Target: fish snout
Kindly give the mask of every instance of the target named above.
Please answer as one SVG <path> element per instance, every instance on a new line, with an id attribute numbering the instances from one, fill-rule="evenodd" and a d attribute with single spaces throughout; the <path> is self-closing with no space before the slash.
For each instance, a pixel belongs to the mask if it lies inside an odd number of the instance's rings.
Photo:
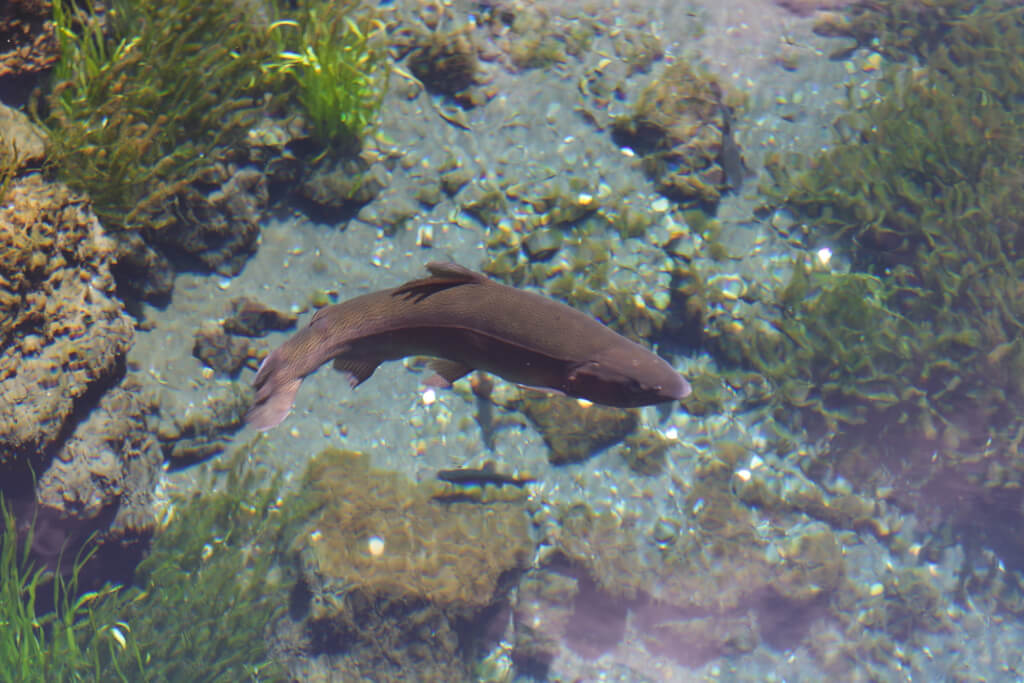
<path id="1" fill-rule="evenodd" d="M 677 373 L 673 372 L 670 379 L 661 385 L 657 387 L 658 395 L 664 398 L 664 400 L 679 400 L 684 398 L 690 394 L 692 390 L 690 385 L 683 376 Z"/>

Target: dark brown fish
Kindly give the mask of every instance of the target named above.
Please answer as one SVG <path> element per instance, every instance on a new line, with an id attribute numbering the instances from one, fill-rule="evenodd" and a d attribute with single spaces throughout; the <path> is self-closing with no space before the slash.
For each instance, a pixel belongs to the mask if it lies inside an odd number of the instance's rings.
<path id="1" fill-rule="evenodd" d="M 634 407 L 676 400 L 690 394 L 690 384 L 664 360 L 586 315 L 566 305 L 540 295 L 499 284 L 481 274 L 452 263 L 429 263 L 426 267 L 432 276 L 393 288 L 363 295 L 317 311 L 310 323 L 264 359 L 255 378 L 256 399 L 245 420 L 259 430 L 271 429 L 287 416 L 303 378 L 333 358 L 335 368 L 346 373 L 353 388 L 368 379 L 381 362 L 417 355 L 434 357 L 431 367 L 438 373 L 427 382 L 443 387 L 474 370 L 483 370 L 523 385 L 546 388 L 609 406 Z"/>
<path id="2" fill-rule="evenodd" d="M 500 487 L 509 485 L 521 488 L 528 484 L 536 481 L 532 476 L 506 472 L 498 469 L 494 462 L 488 461 L 480 468 L 468 468 L 468 467 L 440 470 L 436 475 L 439 480 L 462 486 L 481 486 L 489 484 Z"/>

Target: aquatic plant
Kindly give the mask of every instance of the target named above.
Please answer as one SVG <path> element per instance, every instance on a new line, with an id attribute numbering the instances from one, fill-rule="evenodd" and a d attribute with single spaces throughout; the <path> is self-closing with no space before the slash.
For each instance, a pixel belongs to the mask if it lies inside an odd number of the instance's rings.
<path id="1" fill-rule="evenodd" d="M 53 10 L 61 56 L 53 72 L 53 89 L 46 98 L 45 124 L 49 130 L 51 162 L 61 180 L 92 199 L 95 211 L 107 230 L 158 229 L 174 221 L 167 205 L 218 158 L 219 151 L 243 138 L 259 109 L 261 65 L 268 56 L 270 43 L 257 27 L 238 19 L 238 7 L 226 0 L 198 3 L 182 0 L 167 2 L 114 0 L 103 15 L 89 1 L 82 7 L 67 0 L 54 0 Z"/>
<path id="2" fill-rule="evenodd" d="M 387 90 L 390 68 L 382 39 L 385 26 L 372 12 L 354 11 L 359 4 L 357 0 L 333 3 L 310 0 L 302 3 L 294 19 L 283 19 L 272 24 L 269 31 L 279 48 L 278 53 L 263 65 L 267 71 L 286 74 L 294 81 L 298 98 L 316 140 L 327 147 L 342 152 L 354 151 L 365 133 L 375 125 L 382 100 Z"/>
<path id="3" fill-rule="evenodd" d="M 859 273 L 837 274 L 809 273 L 798 263 L 790 284 L 778 295 L 782 305 L 791 302 L 782 318 L 774 322 L 772 330 L 754 325 L 742 335 L 745 356 L 754 367 L 774 382 L 777 399 L 805 411 L 803 426 L 818 430 L 832 430 L 853 424 L 862 424 L 900 402 L 900 398 L 892 384 L 893 378 L 915 367 L 917 361 L 907 349 L 907 338 L 914 332 L 908 321 L 887 307 L 895 296 L 878 277 Z"/>
<path id="4" fill-rule="evenodd" d="M 285 672 L 270 656 L 267 632 L 286 608 L 290 576 L 279 564 L 296 535 L 296 528 L 308 520 L 313 508 L 299 497 L 280 498 L 280 475 L 269 475 L 248 464 L 250 448 L 241 448 L 217 469 L 209 466 L 200 478 L 200 494 L 174 497 L 165 511 L 164 526 L 156 533 L 150 553 L 136 570 L 137 587 L 106 586 L 96 591 L 79 592 L 79 573 L 97 549 L 90 544 L 76 557 L 67 578 L 30 565 L 31 536 L 19 543 L 14 518 L 3 507 L 4 533 L 0 540 L 0 681 L 109 680 L 197 680 L 207 681 L 282 680 Z M 52 586 L 54 611 L 38 612 L 37 599 Z"/>
<path id="5" fill-rule="evenodd" d="M 32 529 L 20 541 L 15 516 L 0 498 L 0 514 L 3 524 L 0 540 L 0 681 L 15 683 L 82 680 L 137 680 L 128 677 L 127 672 L 132 668 L 143 673 L 147 671 L 130 627 L 119 615 L 130 599 L 119 586 L 106 585 L 98 590 L 80 592 L 79 575 L 96 550 L 96 546 L 89 542 L 70 565 L 68 576 L 34 565 L 31 559 Z M 40 607 L 47 602 L 46 591 L 52 592 L 48 610 Z"/>
<path id="6" fill-rule="evenodd" d="M 775 335 L 759 335 L 757 326 L 747 332 L 754 365 L 779 381 L 780 397 L 789 404 L 822 412 L 816 397 L 831 389 L 843 409 L 828 416 L 825 426 L 879 417 L 866 435 L 875 444 L 880 436 L 916 438 L 917 448 L 902 451 L 903 455 L 939 450 L 954 461 L 993 442 L 1016 452 L 1022 423 L 1013 408 L 1024 396 L 1024 349 L 1019 341 L 1024 325 L 1022 290 L 1024 234 L 1017 218 L 1024 207 L 1024 140 L 1019 63 L 1024 57 L 1024 11 L 990 2 L 949 22 L 940 44 L 918 43 L 923 66 L 886 65 L 876 93 L 864 102 L 857 88 L 851 88 L 850 112 L 839 120 L 837 143 L 813 159 L 772 159 L 768 165 L 774 182 L 763 189 L 826 238 L 848 246 L 857 273 L 808 276 L 800 267 L 776 301 L 785 313 Z M 863 298 L 843 291 L 858 282 Z M 768 345 L 779 345 L 772 358 L 763 353 Z M 979 479 L 998 476 L 994 469 Z"/>
<path id="7" fill-rule="evenodd" d="M 976 0 L 897 0 L 899 1 L 851 3 L 845 13 L 827 13 L 815 24 L 814 31 L 825 36 L 851 38 L 854 42 L 851 47 L 834 51 L 833 58 L 845 56 L 860 47 L 872 50 L 900 62 L 911 56 L 923 57 L 934 51 L 946 35 L 952 30 L 962 17 L 974 11 L 981 4 Z"/>
<path id="8" fill-rule="evenodd" d="M 269 629 L 287 606 L 288 586 L 278 564 L 295 535 L 295 525 L 304 522 L 310 509 L 297 498 L 280 499 L 280 474 L 269 475 L 249 464 L 250 448 L 241 448 L 221 466 L 222 476 L 209 466 L 200 481 L 201 494 L 173 499 L 168 513 L 171 521 L 155 535 L 150 555 L 138 566 L 137 581 L 143 588 L 122 614 L 145 657 L 146 675 L 153 680 L 266 680 L 284 676 L 279 664 L 271 659 L 267 637 Z M 144 672 L 130 669 L 129 673 L 138 677 Z"/>

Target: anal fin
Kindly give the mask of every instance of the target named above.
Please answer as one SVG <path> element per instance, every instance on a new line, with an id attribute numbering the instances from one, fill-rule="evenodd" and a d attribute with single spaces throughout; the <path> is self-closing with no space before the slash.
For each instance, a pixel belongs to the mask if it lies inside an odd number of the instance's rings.
<path id="1" fill-rule="evenodd" d="M 354 360 L 341 357 L 336 357 L 333 363 L 333 367 L 340 372 L 345 373 L 348 377 L 350 385 L 353 389 L 370 377 L 381 362 L 372 359 L 364 360 Z"/>
<path id="2" fill-rule="evenodd" d="M 430 386 L 441 388 L 450 388 L 453 383 L 474 370 L 461 362 L 441 359 L 434 359 L 428 362 L 428 366 L 436 373 L 427 379 L 425 383 Z"/>

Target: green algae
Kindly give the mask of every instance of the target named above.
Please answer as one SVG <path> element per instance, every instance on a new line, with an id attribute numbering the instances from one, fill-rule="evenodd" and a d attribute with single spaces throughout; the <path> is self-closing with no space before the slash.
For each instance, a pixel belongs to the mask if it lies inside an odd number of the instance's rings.
<path id="1" fill-rule="evenodd" d="M 105 12 L 87 2 L 83 7 L 61 0 L 53 4 L 61 57 L 54 71 L 52 89 L 36 107 L 50 134 L 50 165 L 67 185 L 89 196 L 103 225 L 112 232 L 142 229 L 156 231 L 175 223 L 174 200 L 192 184 L 203 181 L 217 163 L 241 150 L 259 116 L 269 112 L 289 116 L 289 108 L 300 108 L 315 140 L 334 153 L 351 151 L 374 124 L 387 82 L 387 62 L 377 39 L 381 26 L 371 13 L 354 11 L 357 3 L 304 2 L 272 23 L 274 16 L 256 13 L 239 22 L 239 7 L 230 0 L 216 0 L 206 3 L 115 0 Z"/>
<path id="2" fill-rule="evenodd" d="M 639 412 L 634 410 L 625 410 L 597 405 L 582 406 L 577 400 L 561 397 L 545 397 L 525 396 L 513 406 L 522 411 L 531 421 L 540 433 L 549 449 L 549 463 L 560 465 L 585 461 L 602 450 L 618 443 L 635 431 L 639 423 Z"/>
<path id="3" fill-rule="evenodd" d="M 476 657 L 480 638 L 460 627 L 503 601 L 512 584 L 508 579 L 524 570 L 534 550 L 528 514 L 523 501 L 439 501 L 432 498 L 436 483 L 416 484 L 403 475 L 372 467 L 368 455 L 331 448 L 317 456 L 306 471 L 304 491 L 319 506 L 311 532 L 301 537 L 300 560 L 303 581 L 308 590 L 307 623 L 313 632 L 322 634 L 323 649 L 332 655 L 332 668 L 347 679 L 405 680 L 414 667 L 420 680 L 467 680 L 470 661 Z"/>
<path id="4" fill-rule="evenodd" d="M 522 564 L 531 547 L 524 507 L 518 502 L 496 502 L 485 505 L 436 502 L 432 497 L 437 490 L 432 481 L 429 486 L 415 484 L 402 475 L 370 467 L 370 457 L 357 453 L 329 449 L 312 461 L 306 475 L 313 500 L 321 507 L 317 527 L 321 533 L 305 543 L 303 550 L 308 571 L 320 575 L 325 583 L 334 583 L 372 595 L 389 596 L 402 600 L 431 600 L 438 605 L 471 612 L 490 603 L 500 574 Z M 368 538 L 382 539 L 383 551 L 375 555 L 368 547 Z"/>
<path id="5" fill-rule="evenodd" d="M 659 474 L 663 471 L 668 452 L 673 442 L 656 430 L 648 428 L 643 428 L 628 435 L 624 440 L 621 453 L 631 470 L 639 474 L 651 476 Z"/>
<path id="6" fill-rule="evenodd" d="M 810 274 L 799 264 L 790 283 L 780 294 L 780 304 L 795 302 L 774 325 L 777 334 L 763 334 L 755 328 L 745 336 L 745 352 L 752 365 L 776 384 L 776 400 L 802 409 L 806 418 L 803 425 L 820 430 L 836 430 L 840 425 L 863 424 L 901 403 L 901 396 L 892 385 L 893 378 L 909 374 L 918 366 L 920 356 L 915 356 L 907 346 L 906 341 L 912 329 L 905 319 L 887 306 L 894 296 L 880 279 L 866 274 Z"/>
<path id="7" fill-rule="evenodd" d="M 634 149 L 640 156 L 645 172 L 662 194 L 685 205 L 705 207 L 713 211 L 729 184 L 720 162 L 725 137 L 730 133 L 722 87 L 715 77 L 681 59 L 668 66 L 662 74 L 640 93 L 630 114 L 613 121 L 613 135 L 619 144 Z"/>
<path id="8" fill-rule="evenodd" d="M 815 24 L 814 30 L 821 35 L 847 38 L 853 40 L 853 47 L 836 50 L 832 57 L 844 57 L 857 48 L 869 49 L 897 61 L 904 61 L 911 57 L 927 57 L 940 47 L 945 37 L 959 25 L 964 17 L 974 11 L 981 3 L 976 0 L 889 0 L 884 2 L 852 3 L 843 14 L 827 14 Z M 988 3 L 988 7 L 1005 8 L 1007 3 Z"/>
<path id="9" fill-rule="evenodd" d="M 903 476 L 914 494 L 908 504 L 936 521 L 925 533 L 921 558 L 936 562 L 945 548 L 961 544 L 965 557 L 958 592 L 962 602 L 975 592 L 1012 606 L 1020 587 L 1018 567 L 1005 572 L 1008 580 L 990 581 L 971 568 L 990 555 L 1011 562 L 1023 548 L 1013 529 L 1020 525 L 1022 421 L 1016 409 L 1024 395 L 1021 335 L 1024 330 L 1022 234 L 1018 217 L 1024 209 L 1024 122 L 1020 63 L 1024 55 L 1024 10 L 1003 2 L 927 2 L 863 4 L 832 24 L 832 35 L 846 35 L 887 57 L 873 91 L 850 85 L 848 111 L 837 120 L 835 142 L 813 157 L 774 157 L 767 162 L 772 181 L 762 188 L 774 204 L 787 207 L 808 230 L 811 242 L 838 245 L 852 262 L 851 273 L 796 263 L 789 283 L 774 293 L 777 316 L 770 325 L 751 320 L 739 334 L 717 338 L 725 355 L 755 368 L 772 382 L 771 411 L 785 430 L 804 431 L 827 445 L 800 464 L 809 477 L 822 480 L 839 471 L 856 487 L 872 490 Z M 892 640 L 913 642 L 920 632 L 945 630 L 942 599 L 923 570 L 905 570 L 897 577 L 886 578 L 867 612 L 846 604 L 838 613 L 860 614 L 848 657 L 892 661 Z M 804 510 L 833 524 L 869 530 L 899 553 L 910 547 L 878 513 L 855 507 L 837 517 L 817 503 Z"/>

